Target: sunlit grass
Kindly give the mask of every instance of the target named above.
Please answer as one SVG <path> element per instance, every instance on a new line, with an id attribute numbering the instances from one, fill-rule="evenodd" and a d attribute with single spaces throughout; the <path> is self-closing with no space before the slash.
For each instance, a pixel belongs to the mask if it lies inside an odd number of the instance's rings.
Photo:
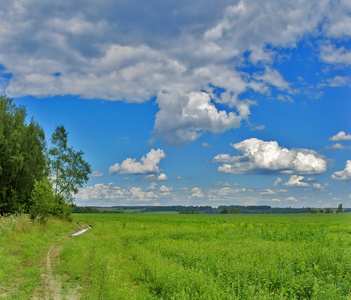
<path id="1" fill-rule="evenodd" d="M 52 218 L 46 225 L 30 222 L 28 215 L 12 215 L 12 216 L 0 218 L 0 298 L 11 299 L 30 299 L 38 283 L 40 282 L 41 270 L 46 253 L 52 244 L 56 243 L 60 243 L 62 238 L 73 232 L 78 224 Z"/>
<path id="2" fill-rule="evenodd" d="M 351 291 L 351 235 L 351 214 L 319 215 L 234 215 L 230 216 L 210 215 L 114 214 L 76 215 L 76 217 L 93 225 L 92 229 L 83 235 L 67 241 L 61 254 L 61 267 L 60 272 L 84 287 L 81 292 L 84 299 L 253 299 L 348 299 Z"/>

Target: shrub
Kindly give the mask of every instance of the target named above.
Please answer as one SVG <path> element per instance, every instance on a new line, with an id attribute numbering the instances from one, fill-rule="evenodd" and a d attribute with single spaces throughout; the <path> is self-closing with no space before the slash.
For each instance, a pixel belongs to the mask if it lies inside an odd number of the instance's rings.
<path id="1" fill-rule="evenodd" d="M 35 220 L 38 218 L 41 223 L 46 223 L 48 217 L 54 210 L 55 200 L 55 196 L 52 190 L 52 184 L 47 180 L 42 180 L 40 181 L 35 181 L 34 187 L 32 192 L 31 199 L 32 203 L 30 211 L 30 219 Z"/>

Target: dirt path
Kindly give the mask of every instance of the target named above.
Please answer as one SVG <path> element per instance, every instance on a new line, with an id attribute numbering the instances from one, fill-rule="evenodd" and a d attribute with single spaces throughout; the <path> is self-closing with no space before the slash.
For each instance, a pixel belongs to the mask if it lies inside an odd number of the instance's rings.
<path id="1" fill-rule="evenodd" d="M 45 259 L 45 263 L 42 269 L 41 282 L 38 289 L 34 293 L 33 299 L 46 299 L 61 300 L 66 299 L 75 300 L 80 299 L 80 296 L 78 290 L 79 287 L 73 290 L 72 289 L 67 292 L 65 297 L 62 294 L 62 283 L 61 276 L 53 274 L 53 268 L 57 268 L 59 265 L 59 260 L 58 256 L 61 250 L 61 246 L 54 245 L 50 247 Z"/>

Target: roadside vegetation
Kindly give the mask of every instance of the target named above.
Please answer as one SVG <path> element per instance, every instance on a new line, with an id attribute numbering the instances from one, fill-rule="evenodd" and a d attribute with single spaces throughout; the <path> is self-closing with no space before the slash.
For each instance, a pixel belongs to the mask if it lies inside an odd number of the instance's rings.
<path id="1" fill-rule="evenodd" d="M 30 299 L 33 295 L 37 295 L 39 299 L 45 299 L 44 295 L 45 283 L 43 278 L 45 261 L 46 256 L 50 248 L 54 245 L 62 245 L 69 235 L 85 225 L 56 218 L 52 218 L 44 225 L 39 222 L 32 222 L 27 215 L 12 215 L 8 217 L 0 217 L 0 299 Z"/>

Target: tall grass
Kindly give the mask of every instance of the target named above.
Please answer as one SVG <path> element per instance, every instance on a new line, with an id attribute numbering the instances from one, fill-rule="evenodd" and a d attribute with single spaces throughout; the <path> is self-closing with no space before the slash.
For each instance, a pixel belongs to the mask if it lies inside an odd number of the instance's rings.
<path id="1" fill-rule="evenodd" d="M 351 214 L 327 215 L 234 215 L 230 216 L 192 215 L 140 215 L 107 214 L 105 215 L 78 215 L 81 219 L 93 225 L 92 229 L 83 235 L 67 241 L 61 254 L 61 272 L 83 287 L 81 291 L 83 299 L 351 299 Z"/>
<path id="2" fill-rule="evenodd" d="M 73 233 L 77 224 L 51 218 L 45 226 L 36 222 L 32 223 L 27 215 L 21 215 L 14 215 L 0 218 L 0 299 L 30 299 L 33 293 L 41 279 L 42 267 L 48 250 L 52 244 L 56 244 L 62 242 L 62 238 L 68 234 Z"/>

